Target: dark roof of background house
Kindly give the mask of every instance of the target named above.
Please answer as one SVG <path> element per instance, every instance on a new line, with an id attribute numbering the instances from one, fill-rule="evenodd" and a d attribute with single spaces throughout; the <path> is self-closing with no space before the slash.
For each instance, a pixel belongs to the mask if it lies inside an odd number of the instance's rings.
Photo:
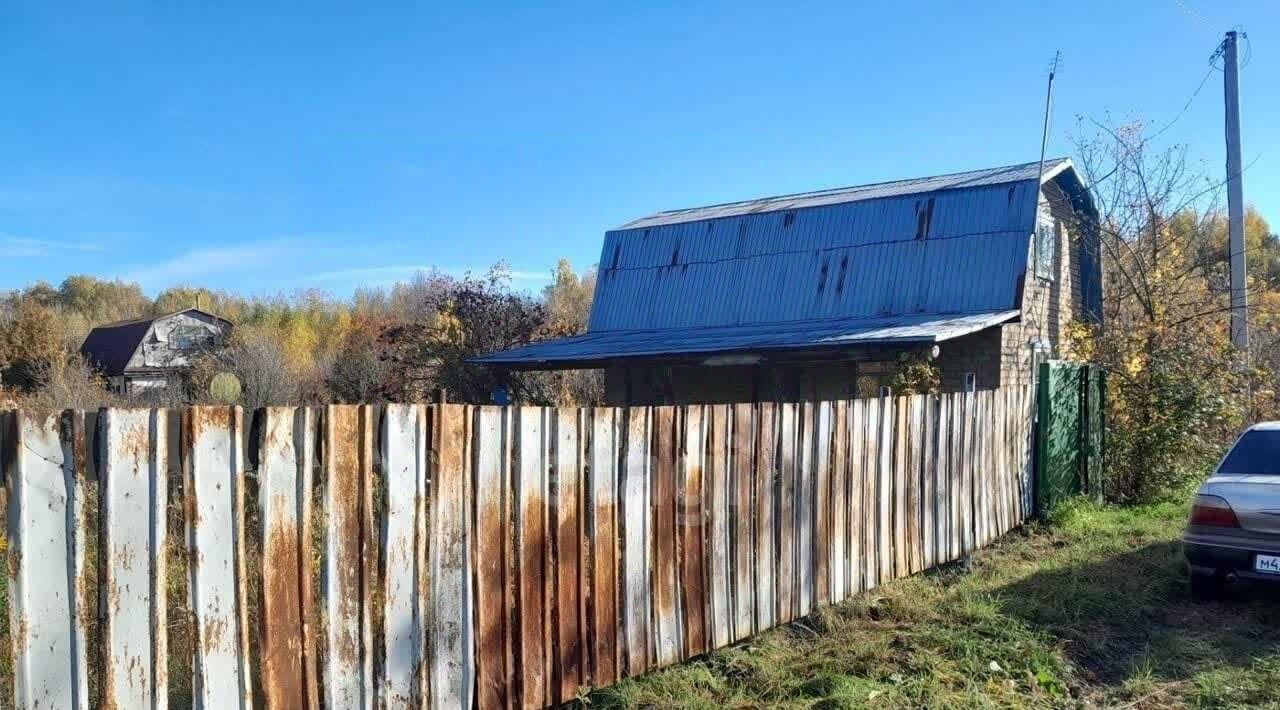
<path id="1" fill-rule="evenodd" d="M 98 326 L 91 330 L 80 349 L 80 353 L 106 376 L 117 376 L 124 373 L 129 361 L 154 323 L 165 318 L 193 311 L 230 325 L 229 321 L 200 309 L 189 308 L 173 312 L 154 316 L 118 321 Z"/>

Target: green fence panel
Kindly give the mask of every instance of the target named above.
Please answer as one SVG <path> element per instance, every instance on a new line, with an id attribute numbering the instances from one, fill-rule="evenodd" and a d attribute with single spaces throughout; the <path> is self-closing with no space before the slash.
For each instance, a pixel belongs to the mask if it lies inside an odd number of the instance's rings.
<path id="1" fill-rule="evenodd" d="M 1037 459 L 1036 498 L 1039 511 L 1047 511 L 1065 499 L 1083 494 L 1100 499 L 1105 485 L 1103 473 L 1105 384 L 1102 371 L 1088 364 L 1062 361 L 1050 361 L 1041 364 L 1038 383 Z"/>

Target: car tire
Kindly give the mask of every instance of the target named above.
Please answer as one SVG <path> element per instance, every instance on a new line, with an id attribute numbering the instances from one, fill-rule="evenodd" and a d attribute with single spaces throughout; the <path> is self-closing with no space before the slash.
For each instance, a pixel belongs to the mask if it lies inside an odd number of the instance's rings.
<path id="1" fill-rule="evenodd" d="M 1224 581 L 1220 575 L 1214 574 L 1203 574 L 1191 573 L 1189 583 L 1191 595 L 1194 599 L 1205 600 L 1217 599 L 1220 595 L 1223 587 Z"/>

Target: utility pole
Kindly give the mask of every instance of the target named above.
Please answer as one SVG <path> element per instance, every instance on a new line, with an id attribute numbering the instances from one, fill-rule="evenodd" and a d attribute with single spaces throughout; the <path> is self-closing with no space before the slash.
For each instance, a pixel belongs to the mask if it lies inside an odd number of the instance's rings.
<path id="1" fill-rule="evenodd" d="M 1242 179 L 1238 73 L 1237 31 L 1228 31 L 1223 44 L 1227 187 L 1229 230 L 1231 314 L 1231 336 L 1233 344 L 1247 360 L 1248 354 L 1247 291 L 1246 250 L 1244 235 L 1244 215 Z"/>

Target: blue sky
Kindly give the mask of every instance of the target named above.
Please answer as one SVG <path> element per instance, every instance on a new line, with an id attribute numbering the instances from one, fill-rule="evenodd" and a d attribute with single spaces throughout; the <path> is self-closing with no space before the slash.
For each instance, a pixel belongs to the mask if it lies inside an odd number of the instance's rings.
<path id="1" fill-rule="evenodd" d="M 1038 153 L 1045 70 L 1055 48 L 1063 52 L 1050 154 L 1067 153 L 1075 116 L 1136 115 L 1161 124 L 1176 115 L 1200 81 L 1223 30 L 1239 24 L 1252 38 L 1252 59 L 1242 74 L 1245 193 L 1273 223 L 1280 222 L 1280 91 L 1280 2 L 1153 0 L 1138 2 L 857 3 L 799 4 L 540 3 L 527 5 L 270 7 L 265 2 L 196 7 L 195 3 L 6 4 L 0 15 L 0 289 L 82 273 L 136 280 L 152 293 L 181 282 L 262 295 L 317 287 L 343 296 L 359 285 L 384 285 L 431 265 L 457 274 L 507 260 L 522 288 L 537 288 L 562 255 L 582 267 L 596 262 L 604 230 L 656 210 L 1034 160 Z M 1220 74 L 1216 74 L 1165 138 L 1185 143 L 1212 174 L 1224 174 Z"/>

